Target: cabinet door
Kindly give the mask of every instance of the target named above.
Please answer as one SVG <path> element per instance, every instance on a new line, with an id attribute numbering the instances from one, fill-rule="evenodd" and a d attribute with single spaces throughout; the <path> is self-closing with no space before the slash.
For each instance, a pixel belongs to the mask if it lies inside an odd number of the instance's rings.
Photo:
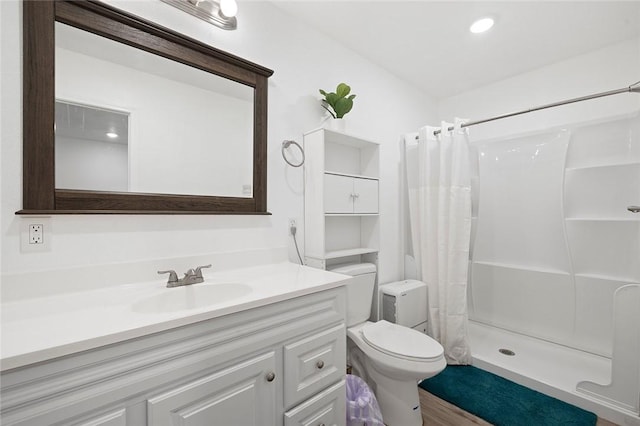
<path id="1" fill-rule="evenodd" d="M 75 426 L 126 426 L 126 409 L 122 408 L 117 409 L 117 410 L 91 417 L 72 424 Z"/>
<path id="2" fill-rule="evenodd" d="M 332 213 L 336 214 L 347 213 L 353 213 L 353 177 L 329 174 L 324 174 L 324 207 L 325 213 Z"/>
<path id="3" fill-rule="evenodd" d="M 354 213 L 361 214 L 375 214 L 379 212 L 378 203 L 378 181 L 373 179 L 354 178 L 353 181 L 354 205 Z"/>
<path id="4" fill-rule="evenodd" d="M 276 372 L 275 352 L 265 354 L 204 376 L 165 392 L 147 401 L 149 426 L 199 426 L 222 425 L 265 426 L 276 425 L 276 398 L 277 388 L 276 381 L 281 379 Z"/>

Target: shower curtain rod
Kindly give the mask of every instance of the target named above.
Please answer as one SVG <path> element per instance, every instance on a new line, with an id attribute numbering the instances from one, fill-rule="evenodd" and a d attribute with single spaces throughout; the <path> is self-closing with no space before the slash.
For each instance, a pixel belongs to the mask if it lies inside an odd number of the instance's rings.
<path id="1" fill-rule="evenodd" d="M 511 117 L 523 114 L 568 104 L 608 96 L 624 93 L 640 93 L 640 80 L 630 86 L 623 88 L 575 98 L 543 105 L 525 110 L 505 114 L 481 120 L 471 121 L 461 124 L 461 127 L 467 127 L 488 122 Z M 433 132 L 434 135 L 441 133 L 443 129 L 438 129 Z M 448 127 L 448 131 L 454 130 L 454 127 Z M 417 135 L 414 139 L 418 139 Z"/>

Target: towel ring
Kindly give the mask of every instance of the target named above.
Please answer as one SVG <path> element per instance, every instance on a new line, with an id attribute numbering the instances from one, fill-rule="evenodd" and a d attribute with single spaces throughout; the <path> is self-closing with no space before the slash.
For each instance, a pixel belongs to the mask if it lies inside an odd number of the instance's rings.
<path id="1" fill-rule="evenodd" d="M 293 167 L 299 167 L 303 165 L 305 160 L 305 156 L 303 148 L 295 141 L 291 140 L 285 140 L 282 144 L 281 152 L 284 159 L 287 163 Z M 301 153 L 302 157 L 301 161 L 297 164 L 295 164 L 288 160 L 285 154 L 285 149 L 289 147 L 290 145 L 294 145 L 297 146 Z"/>

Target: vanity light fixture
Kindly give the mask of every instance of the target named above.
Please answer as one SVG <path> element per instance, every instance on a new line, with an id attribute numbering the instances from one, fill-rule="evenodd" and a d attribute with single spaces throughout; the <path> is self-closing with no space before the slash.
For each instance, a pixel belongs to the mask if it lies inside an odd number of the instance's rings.
<path id="1" fill-rule="evenodd" d="M 160 0 L 163 2 L 173 6 L 196 17 L 225 30 L 235 30 L 237 27 L 237 20 L 235 16 L 237 12 L 238 8 L 236 0 Z"/>
<path id="2" fill-rule="evenodd" d="M 494 19 L 488 17 L 484 17 L 473 22 L 469 29 L 471 32 L 476 34 L 485 32 L 492 28 L 494 24 Z"/>

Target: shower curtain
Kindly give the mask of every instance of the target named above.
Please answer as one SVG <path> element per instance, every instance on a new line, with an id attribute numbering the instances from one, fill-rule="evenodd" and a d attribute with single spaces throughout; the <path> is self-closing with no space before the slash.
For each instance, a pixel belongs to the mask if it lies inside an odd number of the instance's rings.
<path id="1" fill-rule="evenodd" d="M 467 129 L 460 127 L 464 120 L 456 118 L 453 132 L 448 130 L 450 123 L 442 122 L 440 135 L 434 135 L 435 127 L 426 126 L 420 129 L 417 148 L 412 136 L 406 145 L 405 157 L 412 247 L 416 263 L 418 278 L 428 285 L 428 310 L 429 316 L 428 333 L 442 344 L 448 364 L 471 364 L 471 355 L 467 335 L 467 287 L 471 221 L 470 161 Z"/>

